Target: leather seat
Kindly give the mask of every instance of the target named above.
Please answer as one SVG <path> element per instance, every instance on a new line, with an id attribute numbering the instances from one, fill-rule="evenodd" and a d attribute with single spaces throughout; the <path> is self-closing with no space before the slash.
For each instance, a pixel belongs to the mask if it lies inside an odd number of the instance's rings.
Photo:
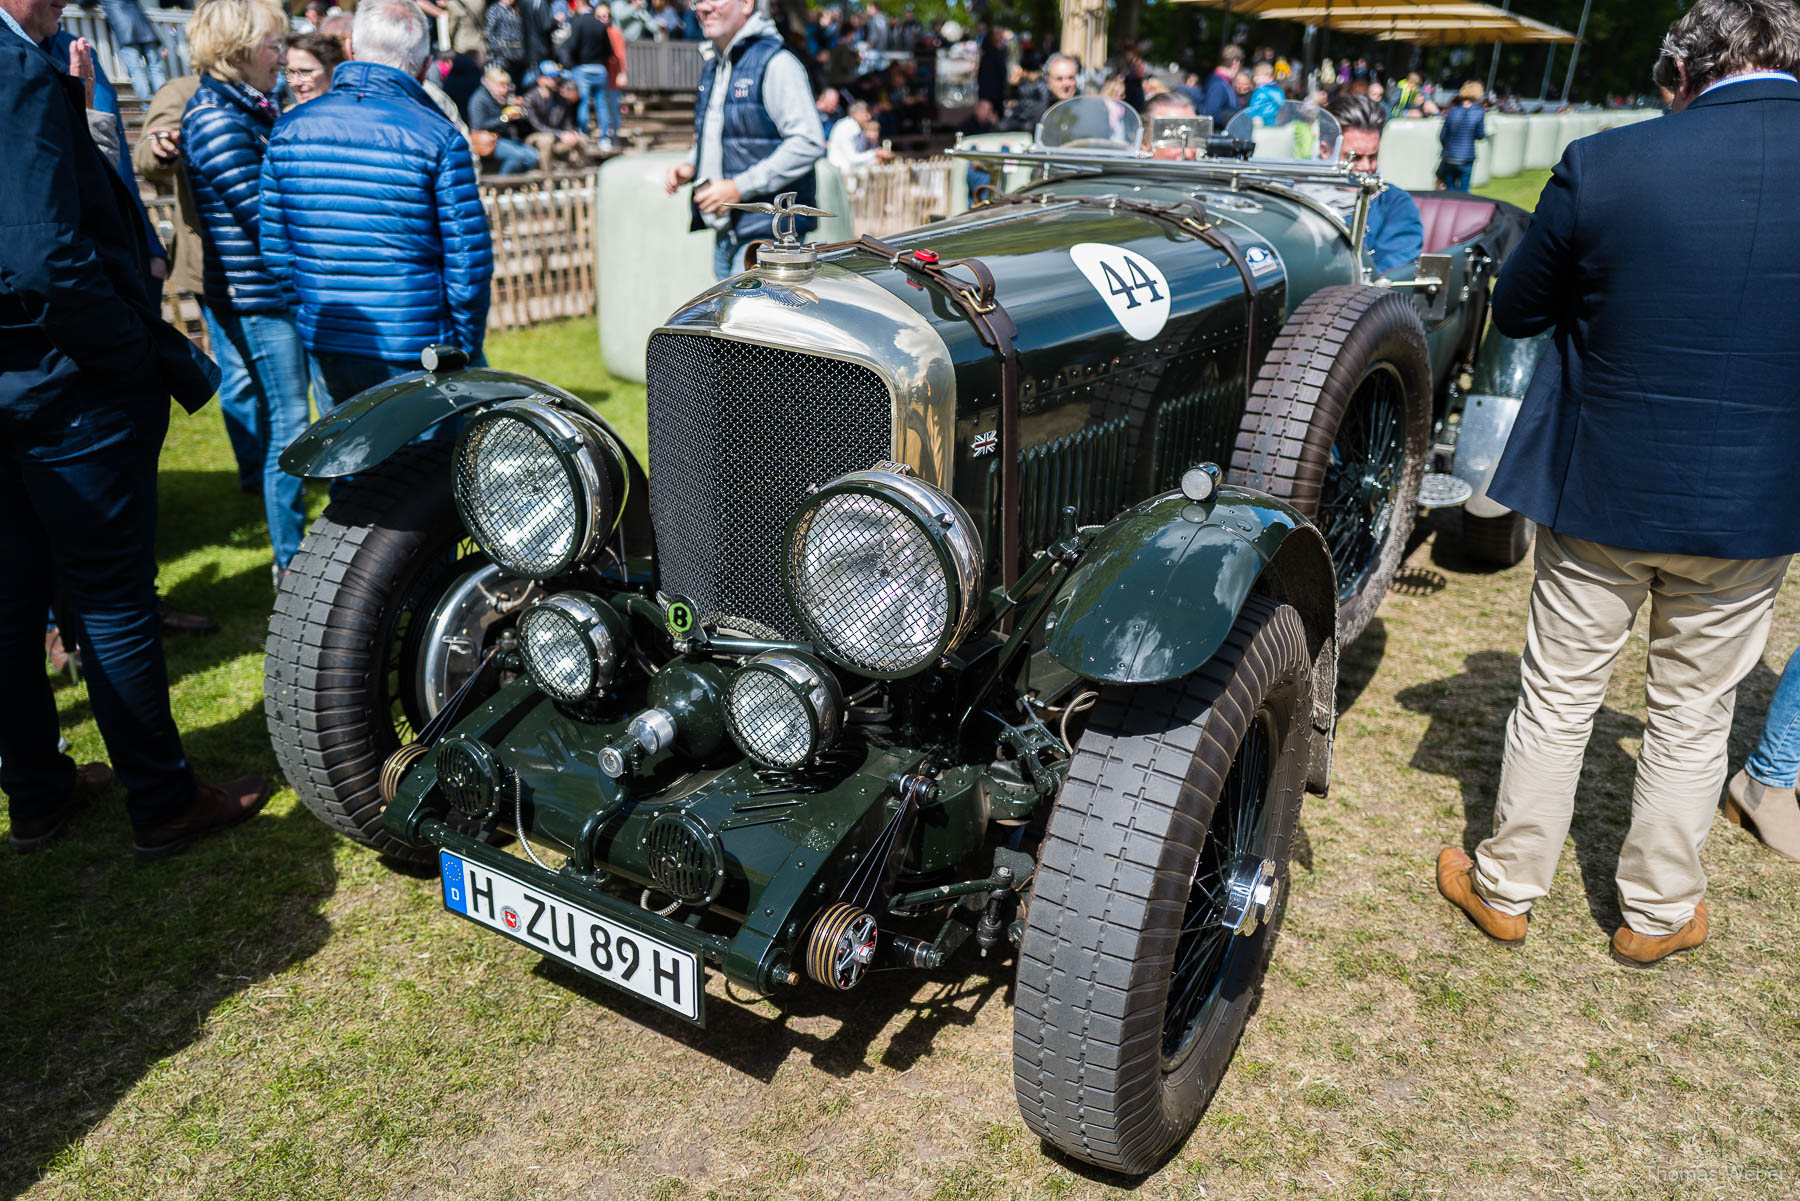
<path id="1" fill-rule="evenodd" d="M 1493 220 L 1497 211 L 1495 202 L 1442 192 L 1414 193 L 1424 227 L 1423 254 L 1440 253 L 1449 247 L 1473 238 L 1483 232 Z"/>

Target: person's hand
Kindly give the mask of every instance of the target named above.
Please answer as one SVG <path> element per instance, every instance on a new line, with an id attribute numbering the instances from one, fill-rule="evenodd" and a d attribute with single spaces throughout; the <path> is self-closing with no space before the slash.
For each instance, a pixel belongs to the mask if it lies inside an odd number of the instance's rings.
<path id="1" fill-rule="evenodd" d="M 611 85 L 614 89 L 621 90 L 628 86 L 628 81 L 625 73 L 622 70 L 615 78 Z"/>
<path id="2" fill-rule="evenodd" d="M 876 148 L 875 155 L 877 163 L 887 163 L 892 161 L 895 157 L 894 152 L 885 147 Z"/>
<path id="3" fill-rule="evenodd" d="M 694 198 L 701 212 L 710 215 L 721 212 L 725 205 L 741 201 L 741 192 L 733 180 L 727 179 L 713 181 L 696 191 Z"/>
<path id="4" fill-rule="evenodd" d="M 581 135 L 575 131 L 560 131 L 559 135 L 559 139 L 562 144 L 566 146 L 579 146 L 581 143 Z"/>
<path id="5" fill-rule="evenodd" d="M 84 86 L 86 107 L 90 109 L 94 108 L 96 82 L 92 56 L 93 52 L 92 44 L 85 38 L 79 38 L 71 45 L 69 73 L 72 77 L 81 80 Z"/>
<path id="6" fill-rule="evenodd" d="M 168 271 L 168 260 L 161 257 L 152 257 L 149 261 L 150 275 L 159 280 L 166 279 Z"/>
<path id="7" fill-rule="evenodd" d="M 151 149 L 156 158 L 165 162 L 172 162 L 180 156 L 179 144 L 180 134 L 179 128 L 160 128 L 146 131 L 146 135 L 151 141 Z"/>
<path id="8" fill-rule="evenodd" d="M 694 175 L 694 167 L 690 164 L 684 162 L 675 164 L 668 169 L 665 175 L 665 189 L 667 194 L 673 195 L 679 188 L 692 180 Z"/>

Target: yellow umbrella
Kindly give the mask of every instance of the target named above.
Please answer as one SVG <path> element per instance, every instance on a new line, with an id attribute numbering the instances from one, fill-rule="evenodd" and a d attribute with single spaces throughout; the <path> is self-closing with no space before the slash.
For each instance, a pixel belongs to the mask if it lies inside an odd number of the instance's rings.
<path id="1" fill-rule="evenodd" d="M 1493 16 L 1428 17 L 1418 18 L 1369 18 L 1333 21 L 1330 26 L 1336 30 L 1362 34 L 1390 41 L 1403 41 L 1419 45 L 1510 44 L 1574 44 L 1580 39 L 1564 30 L 1533 20 L 1502 13 L 1496 8 Z"/>
<path id="2" fill-rule="evenodd" d="M 1476 0 L 1174 0 L 1259 19 L 1280 19 L 1335 30 L 1423 44 L 1512 43 L 1574 43 L 1580 39 L 1566 31 Z"/>

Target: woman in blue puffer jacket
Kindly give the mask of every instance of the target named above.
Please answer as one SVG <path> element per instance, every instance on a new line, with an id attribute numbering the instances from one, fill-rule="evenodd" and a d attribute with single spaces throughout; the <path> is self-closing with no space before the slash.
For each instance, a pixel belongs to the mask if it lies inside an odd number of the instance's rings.
<path id="1" fill-rule="evenodd" d="M 256 435 L 263 459 L 263 496 L 277 574 L 286 570 L 303 537 L 306 516 L 301 481 L 280 470 L 278 456 L 308 425 L 308 364 L 291 309 L 278 284 L 266 269 L 258 245 L 259 184 L 270 131 L 280 111 L 271 98 L 282 70 L 288 21 L 276 0 L 207 0 L 196 12 L 187 29 L 191 58 L 202 80 L 182 119 L 180 143 L 196 203 L 204 254 L 205 316 L 212 339 L 231 343 L 248 370 L 257 401 Z"/>

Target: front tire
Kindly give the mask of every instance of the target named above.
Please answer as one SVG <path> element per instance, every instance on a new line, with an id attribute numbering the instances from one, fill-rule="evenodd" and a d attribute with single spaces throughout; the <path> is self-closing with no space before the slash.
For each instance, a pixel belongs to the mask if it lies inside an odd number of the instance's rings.
<path id="1" fill-rule="evenodd" d="M 279 766 L 306 806 L 335 831 L 399 860 L 420 860 L 425 854 L 394 839 L 381 826 L 380 770 L 389 756 L 421 730 L 430 716 L 413 669 L 421 623 L 452 583 L 480 554 L 466 539 L 450 490 L 449 442 L 442 440 L 410 446 L 354 480 L 315 522 L 279 586 L 265 649 L 265 717 Z"/>
<path id="2" fill-rule="evenodd" d="M 1429 442 L 1432 401 L 1431 370 L 1423 326 L 1408 296 L 1379 287 L 1355 285 L 1321 288 L 1296 308 L 1265 358 L 1246 404 L 1231 465 L 1231 481 L 1264 491 L 1288 502 L 1317 525 L 1331 553 L 1338 580 L 1338 639 L 1346 648 L 1365 630 L 1397 572 L 1412 530 Z"/>
<path id="3" fill-rule="evenodd" d="M 1253 596 L 1218 654 L 1194 677 L 1159 686 L 1110 689 L 1103 695 L 1080 742 L 1042 844 L 1019 952 L 1014 1039 L 1015 1092 L 1025 1121 L 1042 1138 L 1078 1159 L 1124 1173 L 1147 1173 L 1192 1130 L 1214 1094 L 1252 1011 L 1285 906 L 1289 862 L 1309 757 L 1311 675 L 1304 628 L 1295 609 Z M 1251 866 L 1272 887 L 1252 929 L 1230 932 L 1226 895 Z"/>

